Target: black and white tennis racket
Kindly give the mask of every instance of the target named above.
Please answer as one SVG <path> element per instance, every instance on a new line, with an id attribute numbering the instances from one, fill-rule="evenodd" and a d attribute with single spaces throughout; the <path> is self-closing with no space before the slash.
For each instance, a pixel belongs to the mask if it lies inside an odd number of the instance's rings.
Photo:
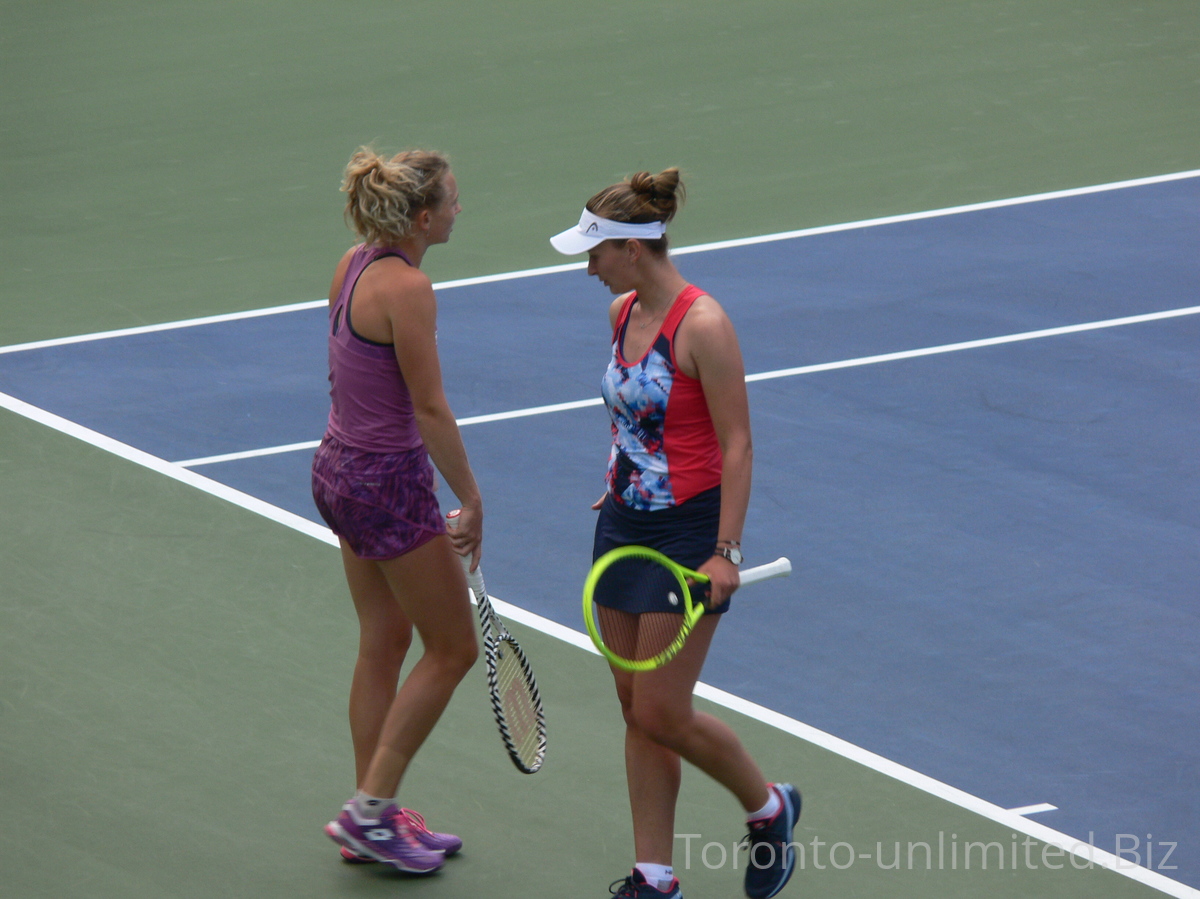
<path id="1" fill-rule="evenodd" d="M 470 572 L 470 558 L 461 557 L 469 586 L 477 604 L 483 640 L 490 697 L 500 734 L 510 758 L 519 770 L 527 774 L 536 773 L 543 763 L 547 744 L 543 706 L 532 669 L 522 649 L 495 611 L 488 596 L 480 568 Z M 446 515 L 448 529 L 455 529 L 460 510 L 453 510 Z"/>

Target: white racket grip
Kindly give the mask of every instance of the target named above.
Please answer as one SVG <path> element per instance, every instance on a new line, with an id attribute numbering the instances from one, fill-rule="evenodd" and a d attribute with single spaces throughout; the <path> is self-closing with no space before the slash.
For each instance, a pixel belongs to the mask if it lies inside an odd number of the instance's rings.
<path id="1" fill-rule="evenodd" d="M 785 577 L 791 573 L 792 567 L 790 560 L 785 557 L 780 557 L 775 561 L 740 572 L 740 585 L 745 585 L 773 578 Z"/>
<path id="2" fill-rule="evenodd" d="M 481 571 L 478 566 L 475 571 L 470 571 L 470 558 L 463 556 L 459 556 L 470 589 L 476 597 L 486 595 L 486 590 Z M 446 515 L 446 525 L 448 530 L 455 530 L 461 510 L 451 510 Z"/>
<path id="3" fill-rule="evenodd" d="M 473 572 L 469 570 L 470 560 L 465 557 L 461 557 L 468 584 L 473 594 L 477 597 L 486 596 L 486 589 L 481 572 L 478 567 Z"/>

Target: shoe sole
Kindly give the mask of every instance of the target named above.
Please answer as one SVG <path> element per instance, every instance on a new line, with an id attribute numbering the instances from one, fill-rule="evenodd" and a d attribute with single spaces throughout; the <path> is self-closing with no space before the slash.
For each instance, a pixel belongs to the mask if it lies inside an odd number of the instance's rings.
<path id="1" fill-rule="evenodd" d="M 324 829 L 326 834 L 336 843 L 349 849 L 359 855 L 368 857 L 373 860 L 393 867 L 402 872 L 416 874 L 431 874 L 440 869 L 441 863 L 433 867 L 419 868 L 405 866 L 400 860 L 384 856 L 374 851 L 368 846 L 350 837 L 337 821 L 332 821 Z"/>
<path id="2" fill-rule="evenodd" d="M 378 863 L 377 859 L 373 857 L 360 856 L 354 851 L 345 846 L 341 846 L 343 851 L 340 856 L 343 862 L 349 865 L 370 864 Z M 461 849 L 461 845 L 447 849 L 429 845 L 417 834 L 416 839 L 428 850 L 432 852 L 442 852 L 446 859 L 456 856 Z"/>
<path id="3" fill-rule="evenodd" d="M 341 857 L 344 862 L 351 865 L 362 864 L 373 864 L 378 862 L 377 858 L 360 856 L 355 851 L 343 846 L 343 848 L 352 855 L 341 854 Z M 448 859 L 457 855 L 461 847 L 457 847 L 452 849 L 440 849 L 426 845 L 427 849 L 432 852 L 443 852 L 444 858 Z"/>

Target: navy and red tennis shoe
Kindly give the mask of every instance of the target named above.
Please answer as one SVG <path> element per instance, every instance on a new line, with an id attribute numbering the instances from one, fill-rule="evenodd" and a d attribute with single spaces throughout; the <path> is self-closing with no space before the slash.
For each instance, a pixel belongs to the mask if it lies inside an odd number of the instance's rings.
<path id="1" fill-rule="evenodd" d="M 752 899 L 768 899 L 779 893 L 790 879 L 795 867 L 795 845 L 793 841 L 793 832 L 801 813 L 802 800 L 800 792 L 793 786 L 785 783 L 769 785 L 782 802 L 774 817 L 750 822 L 749 831 L 745 839 L 749 852 L 744 885 L 746 895 Z"/>
<path id="2" fill-rule="evenodd" d="M 678 879 L 674 879 L 667 890 L 661 890 L 648 883 L 640 870 L 634 868 L 630 875 L 620 881 L 616 881 L 608 887 L 614 899 L 683 899 Z"/>
<path id="3" fill-rule="evenodd" d="M 745 842 L 749 852 L 744 887 L 746 895 L 752 899 L 768 899 L 777 895 L 789 881 L 795 868 L 795 848 L 793 833 L 801 813 L 802 799 L 800 792 L 793 786 L 785 783 L 768 785 L 780 800 L 780 808 L 772 817 L 750 822 Z M 609 889 L 615 899 L 683 899 L 679 881 L 675 878 L 666 890 L 661 890 L 648 883 L 640 871 L 635 868 L 623 881 L 614 882 Z"/>

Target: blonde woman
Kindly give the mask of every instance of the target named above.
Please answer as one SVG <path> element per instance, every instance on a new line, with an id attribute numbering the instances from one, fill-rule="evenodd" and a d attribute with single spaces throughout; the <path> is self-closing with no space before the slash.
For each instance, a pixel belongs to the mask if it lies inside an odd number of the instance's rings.
<path id="1" fill-rule="evenodd" d="M 416 874 L 435 871 L 462 843 L 456 836 L 428 831 L 420 814 L 399 807 L 395 798 L 408 765 L 440 717 L 456 687 L 477 657 L 475 630 L 459 554 L 478 564 L 482 535 L 482 502 L 455 419 L 444 395 L 436 339 L 436 302 L 431 282 L 420 268 L 427 249 L 448 241 L 460 207 L 456 180 L 444 155 L 414 150 L 386 159 L 365 148 L 354 155 L 345 171 L 346 216 L 363 242 L 346 253 L 336 268 L 329 295 L 329 371 L 331 406 L 327 430 L 312 462 L 313 497 L 322 516 L 339 539 L 344 570 L 360 626 L 359 650 L 350 690 L 349 714 L 358 790 L 325 829 L 348 861 L 379 861 Z M 463 511 L 456 532 L 448 536 L 436 497 L 431 460 L 456 496 Z M 416 628 L 424 652 L 401 685 L 398 678 Z"/>

